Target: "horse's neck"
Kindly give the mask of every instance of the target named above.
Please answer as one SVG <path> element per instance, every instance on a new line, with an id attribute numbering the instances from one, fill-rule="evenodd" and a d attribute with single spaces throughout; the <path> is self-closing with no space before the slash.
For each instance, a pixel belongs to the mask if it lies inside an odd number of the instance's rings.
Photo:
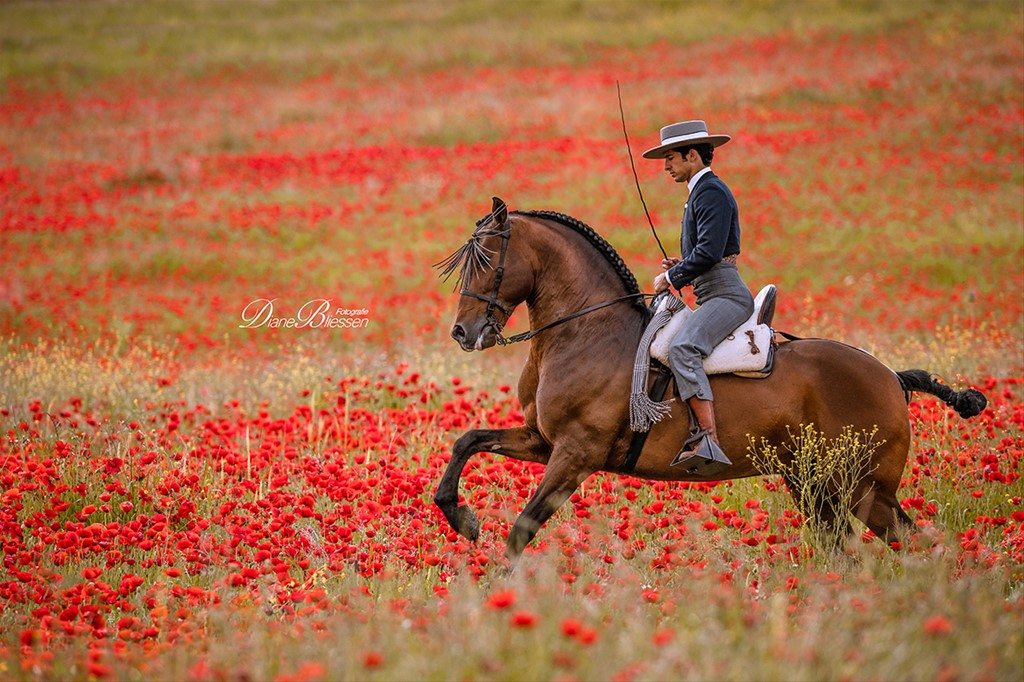
<path id="1" fill-rule="evenodd" d="M 537 249 L 536 261 L 539 265 L 535 278 L 536 285 L 528 303 L 531 308 L 531 315 L 558 317 L 597 303 L 625 295 L 625 290 L 617 274 L 600 253 L 582 237 L 561 224 L 551 228 L 541 224 L 533 224 L 532 240 L 541 246 Z M 551 321 L 538 319 L 541 324 Z"/>
<path id="2" fill-rule="evenodd" d="M 581 236 L 573 233 L 569 228 L 558 226 L 557 230 L 549 230 L 545 240 L 543 233 L 537 235 L 538 243 L 545 245 L 537 254 L 538 269 L 535 288 L 527 301 L 531 328 L 536 329 L 571 315 L 585 308 L 622 297 L 628 293 L 619 276 L 603 256 Z M 587 314 L 538 335 L 534 340 L 538 350 L 556 350 L 568 353 L 579 352 L 580 344 L 591 344 L 594 336 L 606 336 L 617 340 L 615 345 L 622 347 L 621 340 L 626 335 L 635 335 L 638 343 L 642 327 L 642 315 L 637 309 L 633 301 L 623 301 Z M 581 330 L 589 332 L 581 335 Z"/>

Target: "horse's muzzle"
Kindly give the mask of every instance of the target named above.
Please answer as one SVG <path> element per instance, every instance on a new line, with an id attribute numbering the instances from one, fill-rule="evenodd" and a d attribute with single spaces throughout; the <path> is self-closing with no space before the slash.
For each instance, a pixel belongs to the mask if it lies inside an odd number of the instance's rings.
<path id="1" fill-rule="evenodd" d="M 452 326 L 451 336 L 460 346 L 465 351 L 470 352 L 477 350 L 483 350 L 497 344 L 497 335 L 494 330 L 490 325 L 482 325 L 480 329 L 474 334 L 466 329 L 462 324 L 458 323 Z"/>

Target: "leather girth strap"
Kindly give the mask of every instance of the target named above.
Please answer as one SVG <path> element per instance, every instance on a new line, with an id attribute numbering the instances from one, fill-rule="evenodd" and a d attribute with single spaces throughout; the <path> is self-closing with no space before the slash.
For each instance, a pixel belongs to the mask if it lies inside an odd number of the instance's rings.
<path id="1" fill-rule="evenodd" d="M 662 401 L 672 378 L 672 374 L 669 368 L 659 362 L 652 360 L 652 366 L 657 372 L 654 382 L 649 391 L 649 397 L 656 402 Z M 622 473 L 630 473 L 634 470 L 650 431 L 634 432 L 627 451 L 627 455 L 621 470 Z"/>

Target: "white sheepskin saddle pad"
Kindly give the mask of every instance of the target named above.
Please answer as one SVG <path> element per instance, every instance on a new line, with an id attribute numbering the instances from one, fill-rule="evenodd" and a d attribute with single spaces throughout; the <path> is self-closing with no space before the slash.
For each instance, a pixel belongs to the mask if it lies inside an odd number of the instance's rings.
<path id="1" fill-rule="evenodd" d="M 758 324 L 762 308 L 769 293 L 774 291 L 774 285 L 768 285 L 761 290 L 755 299 L 754 313 L 711 352 L 704 360 L 705 371 L 708 375 L 743 372 L 764 372 L 771 362 L 773 332 L 768 324 Z M 680 331 L 694 310 L 684 305 L 656 334 L 650 345 L 650 356 L 669 367 L 668 353 L 672 340 Z M 669 299 L 665 298 L 656 312 L 661 312 L 666 306 Z"/>

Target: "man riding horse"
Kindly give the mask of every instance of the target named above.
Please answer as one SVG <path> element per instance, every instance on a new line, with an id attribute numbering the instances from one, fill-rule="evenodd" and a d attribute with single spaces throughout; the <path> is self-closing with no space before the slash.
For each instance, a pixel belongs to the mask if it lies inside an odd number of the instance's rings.
<path id="1" fill-rule="evenodd" d="M 753 380 L 734 374 L 716 374 L 713 384 L 727 418 L 715 429 L 710 386 L 702 366 L 703 355 L 753 313 L 750 294 L 729 257 L 739 253 L 739 227 L 735 201 L 724 184 L 707 169 L 713 148 L 729 138 L 709 135 L 702 121 L 665 127 L 661 144 L 644 155 L 662 159 L 675 180 L 690 183 L 689 202 L 684 212 L 681 259 L 667 259 L 656 288 L 694 286 L 700 308 L 691 314 L 665 363 L 673 366 L 679 395 L 688 399 L 702 426 L 732 454 L 731 466 L 711 472 L 699 461 L 680 467 L 670 457 L 692 426 L 679 402 L 666 400 L 670 419 L 655 419 L 644 445 L 633 454 L 632 396 L 638 350 L 654 322 L 634 276 L 612 246 L 584 222 L 554 211 L 511 211 L 497 196 L 464 245 L 439 264 L 447 276 L 458 270 L 459 300 L 451 336 L 465 351 L 480 351 L 505 343 L 530 340 L 531 347 L 517 385 L 524 423 L 509 428 L 473 428 L 458 438 L 433 499 L 453 529 L 472 541 L 480 536 L 480 524 L 473 504 L 459 498 L 461 472 L 476 453 L 486 452 L 545 465 L 543 477 L 507 534 L 506 554 L 513 566 L 540 528 L 594 472 L 606 471 L 665 481 L 711 481 L 764 475 L 751 458 L 751 437 L 782 450 L 784 468 L 794 457 L 785 447 L 795 430 L 810 424 L 827 439 L 846 433 L 869 434 L 877 444 L 849 499 L 842 499 L 830 479 L 816 485 L 829 502 L 821 523 L 842 533 L 851 534 L 850 513 L 886 542 L 896 542 L 915 526 L 897 497 L 912 438 L 906 405 L 915 390 L 934 394 L 967 419 L 986 409 L 986 398 L 977 389 L 953 390 L 922 370 L 894 371 L 869 353 L 826 339 L 797 339 L 776 345 L 772 372 Z M 533 330 L 506 339 L 501 332 L 516 307 L 525 302 Z M 712 437 L 705 435 L 693 450 L 706 452 Z M 640 363 L 641 385 L 649 377 L 650 365 Z"/>
<path id="2" fill-rule="evenodd" d="M 726 134 L 709 135 L 705 121 L 695 120 L 672 124 L 661 129 L 659 145 L 643 153 L 645 159 L 664 159 L 664 169 L 676 183 L 687 183 L 689 198 L 684 209 L 680 241 L 681 258 L 666 258 L 662 263 L 663 270 L 654 281 L 655 293 L 692 286 L 698 307 L 672 341 L 669 352 L 669 359 L 680 400 L 688 404 L 699 426 L 699 432 L 687 441 L 675 461 L 700 456 L 697 444 L 704 435 L 718 448 L 712 390 L 703 365 L 704 358 L 722 341 L 751 315 L 754 309 L 753 296 L 737 271 L 736 260 L 740 250 L 740 230 L 737 202 L 728 187 L 711 169 L 714 150 L 732 139 Z M 719 448 L 717 459 L 728 461 Z"/>

